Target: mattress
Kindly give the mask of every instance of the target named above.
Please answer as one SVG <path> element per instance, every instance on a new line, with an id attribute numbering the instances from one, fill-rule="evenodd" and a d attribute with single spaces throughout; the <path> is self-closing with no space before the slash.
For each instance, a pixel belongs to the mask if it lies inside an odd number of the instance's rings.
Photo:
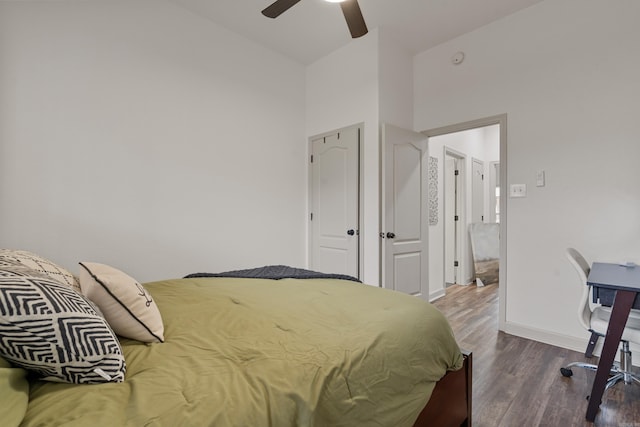
<path id="1" fill-rule="evenodd" d="M 436 383 L 447 371 L 462 367 L 462 356 L 449 325 L 441 313 L 427 302 L 407 295 L 350 281 L 333 279 L 287 279 L 277 280 L 213 277 L 168 280 L 143 284 L 160 308 L 165 328 L 165 343 L 148 344 L 121 338 L 127 368 L 125 382 L 90 385 L 78 385 L 31 380 L 28 408 L 22 426 L 219 426 L 223 427 L 344 426 L 411 426 L 426 403 Z"/>

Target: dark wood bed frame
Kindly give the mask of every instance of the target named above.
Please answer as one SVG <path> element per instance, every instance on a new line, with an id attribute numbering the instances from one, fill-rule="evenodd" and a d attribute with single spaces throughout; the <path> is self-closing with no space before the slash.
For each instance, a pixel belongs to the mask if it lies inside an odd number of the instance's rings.
<path id="1" fill-rule="evenodd" d="M 420 414 L 413 427 L 472 427 L 472 421 L 471 411 L 472 407 L 472 353 L 463 351 L 464 361 L 463 367 L 457 371 L 450 371 L 438 382 L 427 404 Z"/>

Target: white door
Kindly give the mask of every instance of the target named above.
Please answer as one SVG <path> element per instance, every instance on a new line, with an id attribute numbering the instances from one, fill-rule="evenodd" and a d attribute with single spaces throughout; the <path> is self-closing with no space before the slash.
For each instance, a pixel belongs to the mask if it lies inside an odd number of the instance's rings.
<path id="1" fill-rule="evenodd" d="M 471 222 L 484 222 L 484 201 L 485 197 L 484 184 L 484 163 L 477 159 L 472 159 L 472 217 Z"/>
<path id="2" fill-rule="evenodd" d="M 458 191 L 457 187 L 458 169 L 457 165 L 458 159 L 447 154 L 445 156 L 444 171 L 444 240 L 445 252 L 444 256 L 445 270 L 445 284 L 453 284 L 457 283 L 457 265 L 458 261 L 457 250 L 457 227 L 459 218 L 457 198 Z"/>
<path id="3" fill-rule="evenodd" d="M 383 287 L 428 299 L 428 246 L 427 231 L 428 217 L 427 196 L 428 190 L 427 185 L 427 137 L 422 134 L 384 124 L 382 131 L 382 201 L 381 223 L 382 227 L 380 235 L 382 243 L 381 281 Z"/>
<path id="4" fill-rule="evenodd" d="M 310 268 L 320 272 L 343 274 L 359 277 L 359 162 L 360 130 L 358 126 L 312 141 L 311 174 L 311 229 Z"/>

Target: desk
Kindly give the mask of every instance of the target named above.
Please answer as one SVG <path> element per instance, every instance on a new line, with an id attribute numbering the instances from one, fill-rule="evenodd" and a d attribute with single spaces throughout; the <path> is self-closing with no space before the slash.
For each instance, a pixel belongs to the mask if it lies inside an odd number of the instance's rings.
<path id="1" fill-rule="evenodd" d="M 591 393 L 586 415 L 586 419 L 593 422 L 598 411 L 612 364 L 614 360 L 631 307 L 640 304 L 640 266 L 634 267 L 627 267 L 616 264 L 604 263 L 593 263 L 586 284 L 592 286 L 594 293 L 594 297 L 606 302 L 614 295 L 611 316 Z"/>

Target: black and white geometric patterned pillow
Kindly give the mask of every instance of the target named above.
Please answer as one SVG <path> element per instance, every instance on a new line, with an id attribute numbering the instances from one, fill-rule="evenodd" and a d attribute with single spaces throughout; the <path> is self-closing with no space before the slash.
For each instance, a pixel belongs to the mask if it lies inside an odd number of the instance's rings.
<path id="1" fill-rule="evenodd" d="M 23 250 L 5 249 L 0 249 L 0 266 L 7 265 L 11 265 L 17 262 L 20 264 L 44 274 L 57 281 L 71 287 L 78 292 L 80 292 L 80 287 L 78 279 L 74 275 L 64 268 L 47 259 L 28 251 Z"/>
<path id="2" fill-rule="evenodd" d="M 30 273 L 24 267 L 0 267 L 0 356 L 16 365 L 38 373 L 44 380 L 60 382 L 83 384 L 123 381 L 126 367 L 119 341 L 104 318 L 99 315 L 90 301 L 72 289 L 37 272 Z"/>

